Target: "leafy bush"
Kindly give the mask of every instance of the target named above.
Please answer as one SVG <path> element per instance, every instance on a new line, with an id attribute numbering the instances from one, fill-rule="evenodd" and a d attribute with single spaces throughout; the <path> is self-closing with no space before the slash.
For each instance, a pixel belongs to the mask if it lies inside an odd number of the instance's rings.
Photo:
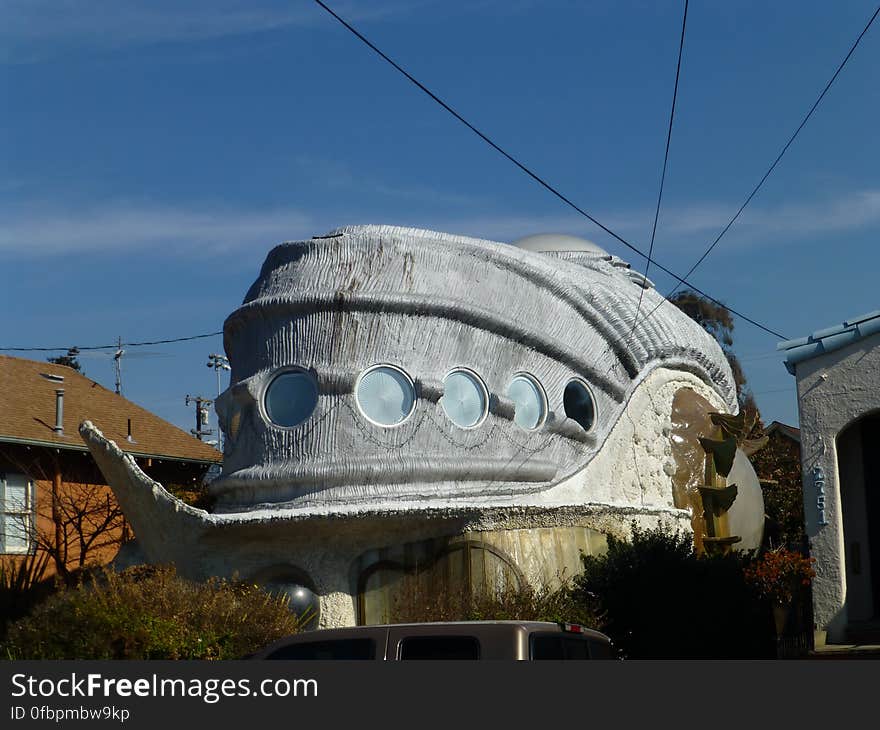
<path id="1" fill-rule="evenodd" d="M 298 629 L 299 621 L 288 609 L 286 600 L 271 596 L 255 585 L 217 579 L 196 583 L 183 579 L 170 567 L 138 566 L 119 573 L 106 569 L 87 577 L 77 586 L 62 589 L 35 608 L 31 615 L 10 625 L 5 641 L 0 646 L 0 656 L 13 659 L 221 659 L 238 658 Z"/>
<path id="2" fill-rule="evenodd" d="M 813 568 L 814 558 L 808 558 L 782 547 L 767 552 L 745 569 L 745 579 L 762 595 L 766 597 L 776 605 L 785 606 L 791 603 L 800 588 L 809 586 L 816 573 Z"/>
<path id="3" fill-rule="evenodd" d="M 574 580 L 575 591 L 585 602 L 596 601 L 605 618 L 600 628 L 612 638 L 621 653 L 627 658 L 741 658 L 774 657 L 775 650 L 772 615 L 767 604 L 758 597 L 745 580 L 743 567 L 747 559 L 735 553 L 725 556 L 699 556 L 695 553 L 691 537 L 662 526 L 652 530 L 641 530 L 634 523 L 630 542 L 609 537 L 607 553 L 601 556 L 582 556 L 585 572 Z"/>

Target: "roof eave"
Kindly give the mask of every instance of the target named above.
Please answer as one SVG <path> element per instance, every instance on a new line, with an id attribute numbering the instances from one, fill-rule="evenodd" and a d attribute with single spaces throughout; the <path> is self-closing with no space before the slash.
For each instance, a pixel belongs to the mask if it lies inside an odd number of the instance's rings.
<path id="1" fill-rule="evenodd" d="M 0 443 L 9 443 L 19 445 L 32 446 L 90 453 L 85 444 L 81 445 L 68 443 L 21 438 L 12 436 L 0 435 Z M 166 454 L 148 453 L 125 449 L 119 446 L 126 453 L 137 458 L 147 458 L 198 464 L 210 465 L 222 462 L 222 456 L 215 460 L 190 457 L 184 457 Z"/>

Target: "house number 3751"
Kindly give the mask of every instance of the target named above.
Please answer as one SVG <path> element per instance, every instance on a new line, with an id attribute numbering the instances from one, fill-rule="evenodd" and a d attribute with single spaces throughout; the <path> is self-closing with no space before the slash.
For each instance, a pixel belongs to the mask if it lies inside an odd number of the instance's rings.
<path id="1" fill-rule="evenodd" d="M 824 470 L 819 466 L 814 466 L 812 470 L 813 482 L 816 489 L 816 501 L 818 521 L 818 526 L 823 526 L 828 524 L 826 517 L 825 488 L 825 477 Z"/>

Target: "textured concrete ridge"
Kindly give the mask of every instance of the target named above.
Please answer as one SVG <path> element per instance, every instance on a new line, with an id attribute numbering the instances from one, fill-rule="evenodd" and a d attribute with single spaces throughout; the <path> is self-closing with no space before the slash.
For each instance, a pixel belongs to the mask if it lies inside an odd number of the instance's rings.
<path id="1" fill-rule="evenodd" d="M 725 410 L 737 410 L 735 388 L 725 357 L 713 338 L 629 270 L 626 264 L 597 250 L 536 252 L 505 244 L 422 230 L 380 226 L 342 227 L 325 237 L 282 244 L 271 251 L 242 305 L 225 320 L 224 343 L 233 368 L 230 389 L 217 401 L 222 423 L 238 419 L 236 434 L 227 436 L 223 476 L 211 485 L 221 510 L 238 512 L 250 508 L 359 504 L 522 495 L 541 491 L 572 478 L 595 457 L 641 382 L 658 367 L 692 374 L 716 394 Z M 382 363 L 402 369 L 413 381 L 417 395 L 411 415 L 397 427 L 381 429 L 364 418 L 355 395 L 358 378 L 368 368 Z M 312 373 L 319 393 L 314 413 L 293 429 L 276 427 L 265 415 L 264 396 L 273 377 L 288 367 Z M 446 374 L 459 367 L 473 372 L 485 383 L 491 407 L 479 428 L 461 429 L 445 417 L 441 402 Z M 542 426 L 530 431 L 518 427 L 505 391 L 514 376 L 525 371 L 536 379 L 546 393 L 547 412 Z M 588 431 L 566 416 L 562 393 L 573 378 L 588 384 L 596 406 L 596 423 Z M 644 295 L 638 327 L 632 330 L 640 293 Z"/>

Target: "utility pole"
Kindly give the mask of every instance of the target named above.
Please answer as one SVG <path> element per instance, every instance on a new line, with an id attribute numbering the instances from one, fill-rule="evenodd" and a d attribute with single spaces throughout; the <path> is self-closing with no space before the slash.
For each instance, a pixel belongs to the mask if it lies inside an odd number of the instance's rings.
<path id="1" fill-rule="evenodd" d="M 214 433 L 213 429 L 204 428 L 209 425 L 209 408 L 213 400 L 203 398 L 200 396 L 192 397 L 188 394 L 185 400 L 186 405 L 195 404 L 196 428 L 190 431 L 201 441 L 203 436 L 210 435 Z"/>
<path id="2" fill-rule="evenodd" d="M 231 369 L 228 358 L 218 354 L 213 353 L 208 356 L 207 368 L 214 368 L 217 378 L 217 396 L 219 397 L 222 391 L 221 380 L 221 371 L 231 371 Z M 219 421 L 219 413 L 217 419 L 218 446 L 221 453 L 223 450 L 223 433 Z"/>
<path id="3" fill-rule="evenodd" d="M 121 362 L 125 351 L 123 350 L 121 336 L 118 336 L 118 345 L 117 350 L 114 356 L 114 363 L 116 380 L 115 383 L 115 391 L 117 395 L 122 395 L 122 369 Z"/>

